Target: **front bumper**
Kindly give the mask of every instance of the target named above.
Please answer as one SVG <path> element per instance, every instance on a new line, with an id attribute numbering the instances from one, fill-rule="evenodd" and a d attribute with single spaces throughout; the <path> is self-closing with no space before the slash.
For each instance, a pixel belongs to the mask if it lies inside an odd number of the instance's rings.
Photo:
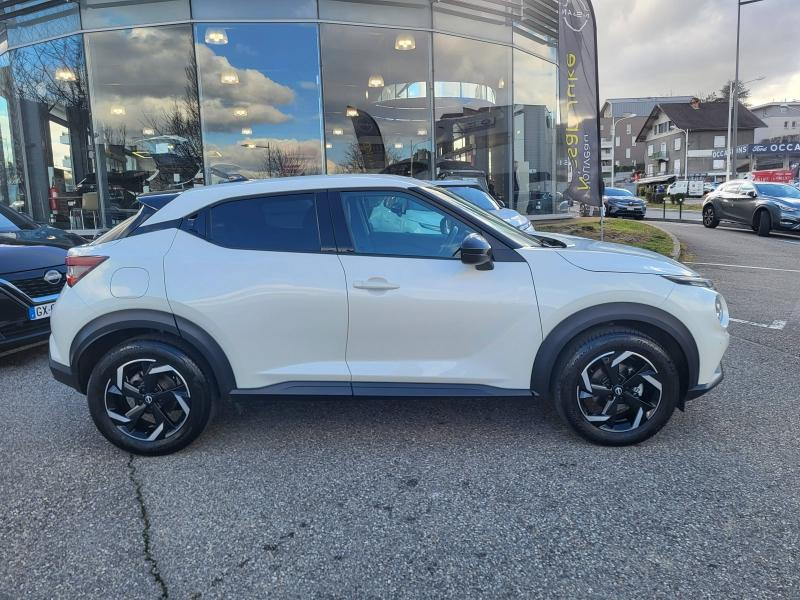
<path id="1" fill-rule="evenodd" d="M 81 392 L 78 374 L 70 367 L 57 362 L 50 358 L 49 361 L 49 367 L 53 376 L 57 381 Z"/>
<path id="2" fill-rule="evenodd" d="M 724 380 L 724 373 L 721 363 L 717 368 L 712 379 L 707 383 L 695 386 L 687 391 L 685 400 L 693 400 L 707 393 L 719 385 Z"/>
<path id="3" fill-rule="evenodd" d="M 782 212 L 778 225 L 780 229 L 784 230 L 793 231 L 800 231 L 800 215 L 792 213 L 791 214 Z"/>
<path id="4" fill-rule="evenodd" d="M 614 205 L 609 205 L 607 212 L 608 216 L 645 216 L 647 208 L 638 206 Z"/>

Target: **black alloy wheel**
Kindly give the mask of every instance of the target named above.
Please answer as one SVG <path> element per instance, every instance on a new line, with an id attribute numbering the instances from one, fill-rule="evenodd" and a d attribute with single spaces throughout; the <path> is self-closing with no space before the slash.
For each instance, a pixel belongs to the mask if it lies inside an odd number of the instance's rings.
<path id="1" fill-rule="evenodd" d="M 709 203 L 703 208 L 702 215 L 702 221 L 704 226 L 708 228 L 716 228 L 719 224 L 719 219 L 717 218 L 713 204 Z"/>
<path id="2" fill-rule="evenodd" d="M 772 221 L 770 213 L 766 210 L 762 209 L 757 215 L 757 232 L 758 236 L 765 237 L 769 236 L 772 226 Z"/>
<path id="3" fill-rule="evenodd" d="M 93 370 L 88 383 L 87 398 L 91 415 L 100 432 L 112 443 L 129 452 L 146 455 L 159 455 L 177 451 L 189 444 L 202 432 L 212 415 L 215 395 L 211 377 L 207 376 L 193 358 L 181 348 L 166 341 L 150 339 L 134 339 L 113 349 L 100 360 Z"/>

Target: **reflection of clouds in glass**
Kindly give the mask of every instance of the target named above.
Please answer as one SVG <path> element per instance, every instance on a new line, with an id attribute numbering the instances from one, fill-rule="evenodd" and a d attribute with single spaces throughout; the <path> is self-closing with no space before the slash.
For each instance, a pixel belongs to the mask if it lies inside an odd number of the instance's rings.
<path id="1" fill-rule="evenodd" d="M 203 99 L 203 114 L 205 128 L 210 131 L 226 131 L 239 129 L 242 123 L 234 114 L 234 107 L 247 105 L 248 118 L 257 123 L 275 124 L 284 122 L 292 118 L 274 106 L 292 104 L 295 100 L 295 93 L 290 87 L 277 83 L 256 69 L 236 69 L 225 56 L 218 56 L 209 46 L 197 45 L 198 64 L 202 75 L 201 84 L 201 95 Z M 221 81 L 220 74 L 236 72 L 240 82 L 235 85 L 227 85 Z"/>
<path id="2" fill-rule="evenodd" d="M 556 105 L 556 92 L 557 86 L 556 77 L 557 71 L 555 66 L 542 60 L 515 50 L 514 57 L 514 104 L 537 105 L 544 105 L 554 112 Z"/>
<path id="3" fill-rule="evenodd" d="M 299 81 L 298 84 L 299 87 L 306 90 L 313 90 L 317 88 L 318 87 L 316 82 L 314 81 Z"/>

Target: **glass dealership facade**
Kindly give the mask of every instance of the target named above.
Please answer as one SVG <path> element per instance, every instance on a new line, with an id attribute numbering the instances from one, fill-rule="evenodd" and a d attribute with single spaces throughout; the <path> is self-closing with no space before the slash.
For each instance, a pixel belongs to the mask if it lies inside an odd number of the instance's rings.
<path id="1" fill-rule="evenodd" d="M 484 177 L 496 197 L 523 213 L 540 216 L 566 210 L 557 193 L 556 150 L 558 120 L 557 0 L 138 0 L 81 0 L 77 2 L 32 1 L 3 4 L 0 28 L 0 202 L 60 228 L 90 232 L 111 226 L 135 212 L 138 193 L 217 184 L 233 180 L 327 173 L 391 173 L 426 179 L 469 176 Z"/>

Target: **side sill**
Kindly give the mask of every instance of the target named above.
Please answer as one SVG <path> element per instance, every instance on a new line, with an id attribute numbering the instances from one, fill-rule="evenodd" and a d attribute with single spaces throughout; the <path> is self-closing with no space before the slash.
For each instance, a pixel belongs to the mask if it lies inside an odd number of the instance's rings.
<path id="1" fill-rule="evenodd" d="M 532 392 L 528 390 L 509 389 L 483 385 L 461 384 L 396 383 L 376 382 L 310 382 L 298 381 L 277 384 L 260 388 L 231 390 L 230 395 L 231 400 L 257 400 L 284 396 L 311 397 L 335 396 L 342 397 L 400 397 L 404 398 L 425 397 L 496 397 L 501 398 L 532 397 Z"/>

